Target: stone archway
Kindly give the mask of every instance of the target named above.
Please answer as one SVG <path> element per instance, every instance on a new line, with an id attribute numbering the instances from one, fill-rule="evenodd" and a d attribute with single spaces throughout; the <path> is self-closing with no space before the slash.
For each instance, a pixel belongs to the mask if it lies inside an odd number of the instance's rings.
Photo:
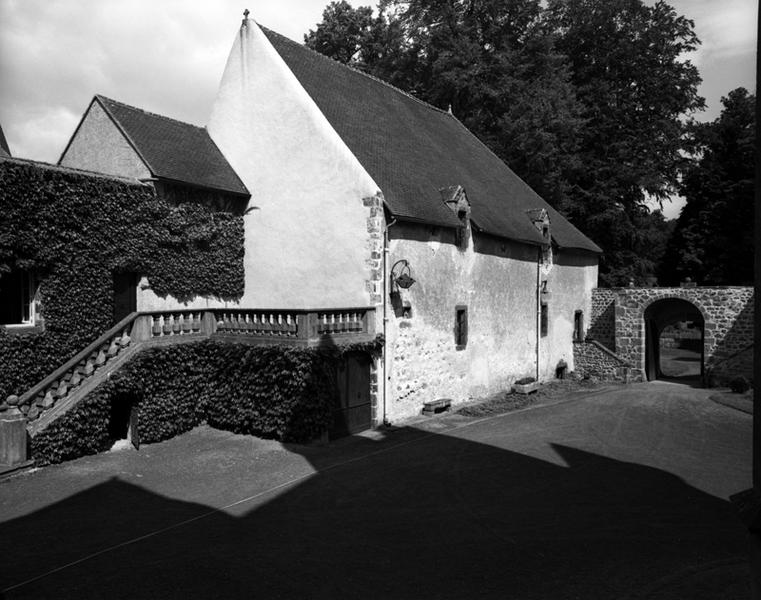
<path id="1" fill-rule="evenodd" d="M 697 319 L 696 309 L 702 318 L 702 371 L 705 385 L 727 384 L 733 377 L 742 376 L 752 379 L 754 336 L 754 288 L 726 286 L 706 287 L 685 287 L 666 288 L 598 288 L 593 290 L 590 326 L 586 336 L 610 351 L 618 363 L 646 376 L 649 364 L 651 379 L 654 373 L 652 368 L 654 357 L 647 358 L 648 337 L 655 338 L 660 336 L 656 326 L 670 314 L 684 309 Z M 647 325 L 646 312 L 651 324 Z"/>
<path id="2" fill-rule="evenodd" d="M 706 321 L 703 311 L 690 301 L 677 297 L 658 298 L 650 303 L 643 309 L 644 331 L 644 372 L 647 380 L 671 378 L 676 379 L 703 378 L 705 371 L 705 325 Z M 685 368 L 674 369 L 674 365 L 679 363 L 670 363 L 667 370 L 662 355 L 662 335 L 667 327 L 690 322 L 693 331 L 699 334 L 696 339 L 691 336 L 676 340 L 676 346 L 663 351 L 669 354 L 668 359 L 679 361 L 700 361 L 697 370 L 691 369 L 693 365 L 687 364 L 681 365 Z"/>

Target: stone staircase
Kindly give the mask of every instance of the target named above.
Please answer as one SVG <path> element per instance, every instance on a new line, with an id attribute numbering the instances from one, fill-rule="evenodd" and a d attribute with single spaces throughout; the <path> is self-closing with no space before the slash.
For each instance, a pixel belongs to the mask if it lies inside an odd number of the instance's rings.
<path id="1" fill-rule="evenodd" d="M 191 342 L 213 337 L 222 341 L 253 344 L 317 346 L 329 339 L 331 344 L 369 341 L 374 338 L 373 309 L 362 309 L 300 310 L 219 309 L 132 313 L 23 394 L 10 396 L 0 403 L 0 464 L 14 464 L 26 461 L 26 448 L 12 449 L 6 447 L 19 437 L 17 430 L 24 426 L 27 437 L 34 437 L 85 397 L 145 347 Z"/>

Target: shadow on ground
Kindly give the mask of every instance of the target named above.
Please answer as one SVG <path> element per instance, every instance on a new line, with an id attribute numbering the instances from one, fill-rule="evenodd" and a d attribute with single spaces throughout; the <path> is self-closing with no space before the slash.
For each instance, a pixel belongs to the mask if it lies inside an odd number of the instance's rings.
<path id="1" fill-rule="evenodd" d="M 1 587 L 9 598 L 392 598 L 609 599 L 618 598 L 749 598 L 743 529 L 729 503 L 700 491 L 664 471 L 614 460 L 561 445 L 553 446 L 559 465 L 488 445 L 407 428 L 378 441 L 360 438 L 345 443 L 346 455 L 365 458 L 339 465 L 318 448 L 292 446 L 313 463 L 318 473 L 266 503 L 238 516 L 167 498 L 115 478 L 27 516 L 0 525 Z M 15 585 L 109 547 L 196 517 L 186 524 L 108 551 L 19 587 Z"/>

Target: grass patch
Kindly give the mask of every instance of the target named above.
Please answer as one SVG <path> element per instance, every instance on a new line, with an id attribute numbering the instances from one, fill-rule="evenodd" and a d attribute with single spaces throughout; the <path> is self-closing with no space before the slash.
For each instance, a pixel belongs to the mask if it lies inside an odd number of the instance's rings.
<path id="1" fill-rule="evenodd" d="M 554 380 L 541 384 L 536 392 L 529 394 L 517 394 L 510 391 L 501 391 L 486 397 L 478 399 L 454 412 L 457 414 L 470 417 L 483 417 L 506 413 L 567 396 L 572 393 L 587 390 L 592 390 L 600 387 L 600 383 L 587 380 L 576 380 L 567 379 L 563 380 Z M 610 386 L 610 381 L 605 383 Z"/>

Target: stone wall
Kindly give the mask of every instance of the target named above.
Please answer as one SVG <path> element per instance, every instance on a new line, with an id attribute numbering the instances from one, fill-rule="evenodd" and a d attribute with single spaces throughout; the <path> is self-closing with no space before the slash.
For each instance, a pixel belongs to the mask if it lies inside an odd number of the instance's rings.
<path id="1" fill-rule="evenodd" d="M 607 329 L 610 318 L 610 297 L 614 297 L 615 343 L 611 348 L 625 361 L 638 369 L 645 370 L 645 311 L 659 300 L 678 299 L 691 303 L 704 319 L 703 351 L 705 372 L 707 376 L 711 373 L 722 382 L 728 377 L 743 375 L 750 378 L 752 374 L 751 363 L 748 359 L 749 346 L 753 344 L 753 287 L 719 287 L 667 288 L 613 288 L 606 290 L 595 290 L 593 294 L 593 314 L 597 314 L 597 321 L 590 326 L 589 336 L 600 341 L 607 338 Z"/>
<path id="2" fill-rule="evenodd" d="M 590 322 L 587 332 L 587 337 L 595 340 L 615 352 L 615 305 L 616 293 L 613 289 L 603 288 L 595 288 L 592 293 L 592 308 Z"/>
<path id="3" fill-rule="evenodd" d="M 753 345 L 750 345 L 745 348 L 725 358 L 719 360 L 715 360 L 712 365 L 708 368 L 706 376 L 709 386 L 727 386 L 735 377 L 744 377 L 753 383 L 753 362 L 754 354 Z"/>
<path id="4" fill-rule="evenodd" d="M 472 232 L 466 248 L 457 245 L 454 230 L 398 221 L 390 227 L 389 270 L 400 260 L 407 261 L 415 282 L 409 289 L 392 289 L 386 343 L 388 358 L 386 416 L 392 421 L 419 414 L 425 402 L 448 397 L 455 403 L 507 389 L 517 379 L 528 376 L 544 379 L 552 378 L 561 359 L 573 370 L 573 336 L 574 314 L 579 311 L 586 315 L 591 313 L 591 291 L 597 282 L 597 256 L 565 250 L 557 252 L 551 265 L 538 264 L 539 251 L 537 247 L 488 236 L 480 232 Z M 467 307 L 467 344 L 457 345 L 454 334 L 457 307 Z M 541 301 L 547 303 L 547 333 L 539 336 L 538 281 L 548 282 Z"/>
<path id="5" fill-rule="evenodd" d="M 573 348 L 575 368 L 575 373 L 585 377 L 598 377 L 603 380 L 629 382 L 642 380 L 642 373 L 622 359 L 599 342 L 598 341 L 575 342 Z"/>

